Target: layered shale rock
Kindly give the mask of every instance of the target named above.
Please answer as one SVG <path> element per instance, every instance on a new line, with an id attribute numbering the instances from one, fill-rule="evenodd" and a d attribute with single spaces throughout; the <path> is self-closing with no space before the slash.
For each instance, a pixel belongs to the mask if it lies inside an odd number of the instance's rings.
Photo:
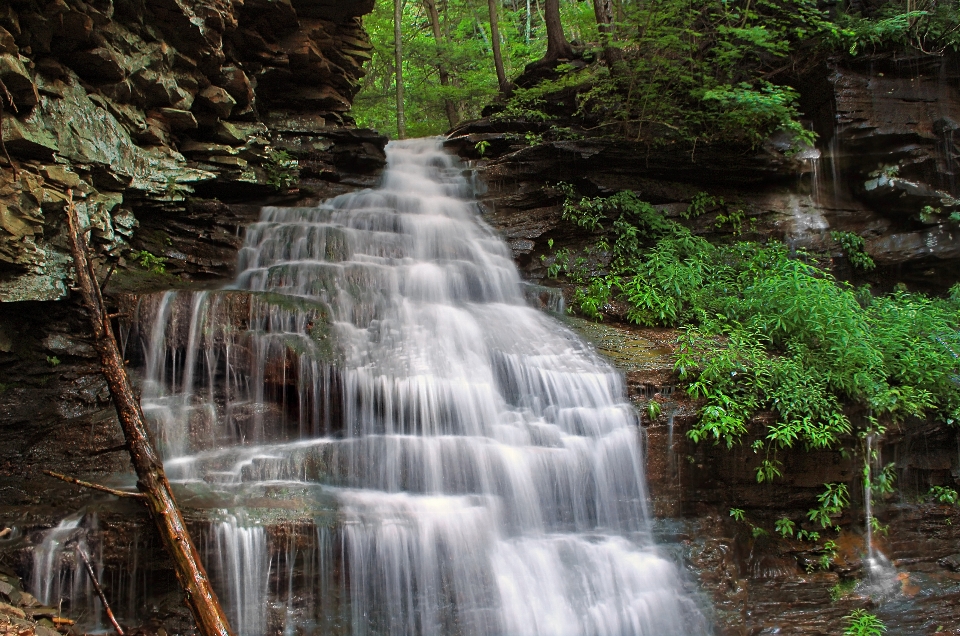
<path id="1" fill-rule="evenodd" d="M 897 59 L 881 56 L 860 61 L 840 60 L 818 67 L 797 80 L 802 109 L 818 136 L 817 147 L 795 152 L 788 139 L 774 136 L 758 148 L 641 142 L 610 136 L 597 138 L 594 131 L 573 126 L 565 139 L 559 139 L 548 123 L 490 117 L 454 128 L 447 143 L 461 155 L 474 160 L 489 188 L 484 198 L 489 221 L 507 237 L 522 268 L 533 278 L 545 278 L 552 252 L 561 247 L 579 251 L 597 238 L 561 219 L 562 191 L 553 185 L 569 182 L 579 195 L 594 196 L 629 189 L 677 218 L 701 191 L 725 201 L 690 223 L 696 233 L 721 238 L 737 232 L 728 220 L 731 212 L 741 213 L 747 238 L 771 237 L 833 257 L 841 277 L 850 272 L 830 231 L 859 233 L 880 268 L 872 283 L 881 285 L 890 278 L 884 273 L 896 268 L 897 276 L 920 287 L 933 286 L 938 273 L 956 272 L 960 256 L 960 221 L 950 216 L 960 207 L 960 153 L 956 131 L 960 128 L 960 57 L 949 56 Z"/>
<path id="2" fill-rule="evenodd" d="M 186 279 L 229 276 L 238 229 L 258 207 L 227 208 L 233 201 L 267 201 L 278 197 L 325 196 L 370 183 L 382 165 L 384 139 L 373 132 L 356 130 L 347 112 L 371 48 L 359 18 L 372 9 L 373 1 L 347 3 L 308 1 L 163 0 L 155 3 L 132 0 L 59 1 L 30 0 L 8 3 L 0 12 L 0 79 L 5 90 L 2 129 L 6 154 L 0 152 L 0 302 L 63 299 L 69 283 L 62 211 L 69 193 L 93 231 L 102 262 L 136 270 L 131 253 L 144 251 L 168 261 L 167 274 Z"/>

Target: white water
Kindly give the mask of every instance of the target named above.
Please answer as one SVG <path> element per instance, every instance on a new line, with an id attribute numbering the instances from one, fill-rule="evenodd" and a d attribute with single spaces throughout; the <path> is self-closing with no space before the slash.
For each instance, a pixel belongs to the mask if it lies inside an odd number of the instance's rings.
<path id="1" fill-rule="evenodd" d="M 76 568 L 63 568 L 61 563 L 68 541 L 77 540 L 80 533 L 78 529 L 83 516 L 73 515 L 65 519 L 45 534 L 42 542 L 33 552 L 33 575 L 32 588 L 37 599 L 45 605 L 57 605 L 63 597 L 73 597 L 71 588 L 80 582 L 75 572 Z"/>
<path id="2" fill-rule="evenodd" d="M 212 526 L 208 559 L 239 634 L 265 634 L 268 616 L 257 596 L 270 596 L 289 632 L 306 624 L 293 607 L 296 586 L 323 588 L 313 619 L 318 630 L 334 615 L 343 617 L 343 630 L 351 634 L 574 635 L 694 636 L 708 631 L 701 613 L 683 591 L 676 566 L 658 555 L 649 534 L 638 418 L 625 399 L 622 378 L 563 325 L 524 304 L 521 282 L 506 244 L 479 222 L 471 182 L 433 139 L 390 143 L 382 187 L 330 200 L 316 208 L 265 208 L 260 222 L 248 228 L 235 289 L 250 292 L 170 293 L 142 306 L 141 334 L 147 345 L 143 405 L 161 440 L 171 480 L 229 493 L 234 506 L 268 493 L 305 502 L 305 516 L 333 509 L 332 535 L 320 522 L 306 573 L 267 586 L 275 563 L 294 563 L 298 549 L 268 536 L 269 521 L 239 522 L 240 513 Z"/>

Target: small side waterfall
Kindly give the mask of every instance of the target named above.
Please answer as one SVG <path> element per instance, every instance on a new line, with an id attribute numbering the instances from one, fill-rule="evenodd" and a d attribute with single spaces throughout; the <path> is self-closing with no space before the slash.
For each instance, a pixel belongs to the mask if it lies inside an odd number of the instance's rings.
<path id="1" fill-rule="evenodd" d="M 390 143 L 382 187 L 336 198 L 314 208 L 264 208 L 261 221 L 248 229 L 235 287 L 214 293 L 169 293 L 144 300 L 140 309 L 139 337 L 144 343 L 143 405 L 162 445 L 169 477 L 211 506 L 207 561 L 240 635 L 282 632 L 388 634 L 693 636 L 710 631 L 695 603 L 685 593 L 676 565 L 658 555 L 649 533 L 640 433 L 620 375 L 560 323 L 528 306 L 508 246 L 480 222 L 471 182 L 433 139 Z"/>
<path id="2" fill-rule="evenodd" d="M 73 515 L 63 520 L 55 527 L 46 533 L 42 542 L 33 552 L 33 577 L 32 588 L 37 599 L 42 603 L 49 605 L 57 605 L 63 597 L 71 598 L 78 595 L 76 588 L 82 584 L 81 572 L 77 567 L 63 568 L 62 563 L 64 553 L 72 550 L 66 544 L 78 540 L 81 533 L 79 529 L 82 515 Z"/>

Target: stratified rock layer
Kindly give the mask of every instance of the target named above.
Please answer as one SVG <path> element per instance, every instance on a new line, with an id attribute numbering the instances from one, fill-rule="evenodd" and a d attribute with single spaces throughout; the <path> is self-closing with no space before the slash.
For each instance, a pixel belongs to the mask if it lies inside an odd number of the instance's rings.
<path id="1" fill-rule="evenodd" d="M 2 138 L 13 165 L 0 155 L 0 302 L 63 299 L 69 284 L 62 211 L 70 191 L 83 219 L 94 228 L 94 240 L 104 259 L 125 267 L 130 245 L 170 261 L 169 275 L 192 277 L 229 276 L 233 259 L 221 247 L 234 247 L 219 229 L 234 233 L 249 210 L 223 214 L 226 208 L 197 199 L 241 200 L 267 199 L 285 191 L 289 198 L 312 193 L 325 195 L 368 184 L 383 164 L 383 137 L 353 128 L 348 111 L 371 48 L 359 17 L 373 9 L 373 2 L 178 0 L 139 2 L 34 0 L 10 3 L 0 10 L 0 78 L 12 101 L 4 102 Z M 299 191 L 289 192 L 298 182 L 286 157 L 300 160 Z"/>

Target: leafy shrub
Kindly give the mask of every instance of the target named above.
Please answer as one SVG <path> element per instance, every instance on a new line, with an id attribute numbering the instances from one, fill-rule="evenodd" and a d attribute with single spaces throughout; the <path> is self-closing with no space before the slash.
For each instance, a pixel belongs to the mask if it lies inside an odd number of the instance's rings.
<path id="1" fill-rule="evenodd" d="M 891 0 L 881 3 L 871 15 L 855 13 L 838 12 L 836 24 L 828 39 L 837 46 L 844 48 L 853 56 L 868 50 L 898 50 L 909 48 L 931 55 L 940 55 L 949 50 L 960 51 L 960 31 L 955 27 L 960 21 L 960 7 L 954 2 L 938 2 L 934 0 Z"/>
<path id="2" fill-rule="evenodd" d="M 710 440 L 731 447 L 741 440 L 753 415 L 765 410 L 775 415 L 752 450 L 765 453 L 757 469 L 757 482 L 775 481 L 781 474 L 777 451 L 799 445 L 807 449 L 837 448 L 855 431 L 843 405 L 857 403 L 869 414 L 860 431 L 880 432 L 890 423 L 933 414 L 949 424 L 960 422 L 960 285 L 946 298 L 933 298 L 900 290 L 879 298 L 836 279 L 804 251 L 792 253 L 783 244 L 742 241 L 717 246 L 694 234 L 630 192 L 604 198 L 576 198 L 571 187 L 565 186 L 564 219 L 596 234 L 611 260 L 607 275 L 578 277 L 583 282 L 573 301 L 585 315 L 599 320 L 603 306 L 615 297 L 628 303 L 627 319 L 639 325 L 680 327 L 675 366 L 690 396 L 702 401 L 698 422 L 686 433 L 695 442 Z M 825 528 L 846 504 L 846 485 L 827 484 L 828 492 L 809 518 Z M 874 492 L 879 496 L 893 489 L 894 469 L 890 464 L 873 477 Z M 723 203 L 699 194 L 689 212 L 691 217 Z M 855 234 L 836 237 L 849 251 L 858 248 Z"/>
<path id="3" fill-rule="evenodd" d="M 139 264 L 143 268 L 155 274 L 164 274 L 166 259 L 163 257 L 157 256 L 146 250 L 141 250 L 133 253 L 133 257 Z"/>
<path id="4" fill-rule="evenodd" d="M 832 517 L 841 513 L 844 508 L 849 505 L 849 494 L 847 484 L 829 483 L 825 485 L 825 491 L 818 496 L 819 507 L 810 510 L 807 515 L 810 521 L 820 524 L 822 528 L 826 528 L 832 524 Z"/>
<path id="5" fill-rule="evenodd" d="M 833 240 L 838 243 L 845 253 L 849 261 L 853 267 L 864 271 L 868 271 L 875 268 L 875 263 L 872 258 L 865 250 L 865 244 L 863 238 L 851 232 L 845 232 L 833 231 L 830 233 Z"/>
<path id="6" fill-rule="evenodd" d="M 886 631 L 886 626 L 880 619 L 864 610 L 859 609 L 844 617 L 848 624 L 844 631 L 844 636 L 879 636 Z"/>
<path id="7" fill-rule="evenodd" d="M 960 494 L 953 488 L 941 486 L 932 486 L 927 495 L 929 499 L 942 504 L 955 505 L 960 504 Z"/>
<path id="8" fill-rule="evenodd" d="M 288 189 L 298 181 L 299 177 L 299 164 L 297 159 L 292 156 L 285 150 L 278 150 L 274 149 L 269 152 L 266 161 L 262 164 L 266 174 L 266 184 L 278 191 Z"/>
<path id="9" fill-rule="evenodd" d="M 777 533 L 784 537 L 793 536 L 795 531 L 796 525 L 793 521 L 788 518 L 784 517 L 775 521 L 775 529 Z"/>

